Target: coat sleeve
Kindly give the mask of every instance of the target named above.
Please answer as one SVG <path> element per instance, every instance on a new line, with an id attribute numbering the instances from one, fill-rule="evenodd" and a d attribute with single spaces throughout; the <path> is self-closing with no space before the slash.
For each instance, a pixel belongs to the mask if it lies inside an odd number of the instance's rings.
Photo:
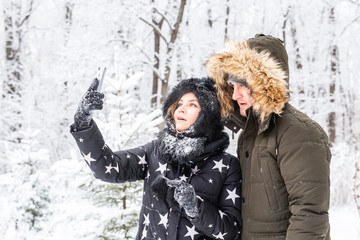
<path id="1" fill-rule="evenodd" d="M 87 164 L 93 172 L 95 177 L 104 181 L 114 183 L 122 183 L 128 181 L 134 181 L 144 179 L 146 176 L 148 165 L 147 158 L 147 152 L 152 147 L 153 141 L 141 147 L 128 150 L 113 152 L 106 144 L 95 122 L 92 120 L 91 128 L 78 132 L 70 131 L 76 142 L 83 157 Z"/>
<path id="2" fill-rule="evenodd" d="M 320 126 L 314 122 L 311 121 L 300 124 L 291 126 L 286 130 L 281 138 L 279 146 L 279 157 L 278 162 L 280 169 L 288 194 L 289 204 L 289 208 L 291 215 L 286 239 L 290 240 L 305 239 L 325 239 L 329 231 L 329 220 L 328 211 L 329 207 L 330 185 L 329 174 L 330 176 L 330 163 L 331 155 L 327 136 Z"/>
<path id="3" fill-rule="evenodd" d="M 237 158 L 232 156 L 230 161 L 229 170 L 224 183 L 221 187 L 221 191 L 216 205 L 208 201 L 201 199 L 198 201 L 200 210 L 198 217 L 190 220 L 195 226 L 195 227 L 213 239 L 227 239 L 231 240 L 240 238 L 241 224 L 241 208 L 242 204 L 241 191 L 241 170 L 239 162 Z"/>

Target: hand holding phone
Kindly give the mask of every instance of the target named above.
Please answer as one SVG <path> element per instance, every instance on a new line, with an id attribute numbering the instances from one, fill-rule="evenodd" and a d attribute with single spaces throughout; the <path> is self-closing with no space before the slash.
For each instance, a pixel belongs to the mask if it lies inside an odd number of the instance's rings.
<path id="1" fill-rule="evenodd" d="M 98 86 L 96 90 L 97 92 L 101 92 L 102 85 L 104 80 L 104 77 L 106 72 L 106 68 L 105 66 L 102 70 L 99 66 L 99 68 L 97 80 L 98 78 L 99 82 Z"/>

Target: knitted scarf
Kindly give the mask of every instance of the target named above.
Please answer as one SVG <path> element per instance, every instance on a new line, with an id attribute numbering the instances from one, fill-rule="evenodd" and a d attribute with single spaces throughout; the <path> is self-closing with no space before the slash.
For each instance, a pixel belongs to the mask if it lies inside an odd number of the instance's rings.
<path id="1" fill-rule="evenodd" d="M 175 165 L 180 164 L 181 166 L 185 166 L 189 167 L 193 165 L 194 161 L 197 157 L 201 156 L 204 150 L 206 139 L 205 137 L 190 137 L 194 131 L 194 127 L 192 125 L 188 130 L 181 132 L 177 132 L 173 123 L 168 124 L 169 127 L 160 132 L 158 137 L 160 142 L 159 151 L 160 159 L 164 161 Z"/>

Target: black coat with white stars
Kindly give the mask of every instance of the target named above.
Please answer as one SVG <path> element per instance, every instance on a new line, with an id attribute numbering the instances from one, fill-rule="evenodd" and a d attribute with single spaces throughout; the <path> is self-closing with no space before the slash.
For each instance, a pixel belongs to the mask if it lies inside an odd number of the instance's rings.
<path id="1" fill-rule="evenodd" d="M 144 180 L 142 205 L 139 215 L 139 227 L 136 239 L 155 239 L 159 240 L 172 239 L 192 239 L 239 239 L 241 227 L 241 172 L 238 158 L 224 152 L 224 144 L 228 139 L 219 139 L 205 146 L 204 154 L 190 168 L 175 166 L 159 159 L 157 152 L 159 144 L 158 139 L 152 141 L 143 146 L 127 150 L 113 152 L 106 144 L 96 124 L 92 121 L 92 126 L 86 130 L 78 132 L 71 132 L 86 162 L 93 172 L 95 177 L 104 181 L 114 183 L 121 183 L 129 181 Z M 176 201 L 170 201 L 169 197 L 159 198 L 152 192 L 151 185 L 158 175 L 164 175 L 169 179 L 180 179 L 192 185 L 198 198 L 198 205 L 199 213 L 197 217 L 191 219 L 179 206 Z"/>

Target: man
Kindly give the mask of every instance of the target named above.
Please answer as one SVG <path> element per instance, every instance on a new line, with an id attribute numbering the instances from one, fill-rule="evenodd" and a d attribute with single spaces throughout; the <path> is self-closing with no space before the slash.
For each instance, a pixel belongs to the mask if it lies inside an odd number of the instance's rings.
<path id="1" fill-rule="evenodd" d="M 224 52 L 211 55 L 207 65 L 208 74 L 214 80 L 222 110 L 222 116 L 227 118 L 227 126 L 234 131 L 243 130 L 239 136 L 237 154 L 242 167 L 243 179 L 242 191 L 243 195 L 242 212 L 243 224 L 242 239 L 288 239 L 330 239 L 330 230 L 328 213 L 330 189 L 329 170 L 331 156 L 327 135 L 321 127 L 307 116 L 289 104 L 289 91 L 288 86 L 289 74 L 287 53 L 280 39 L 258 33 L 255 37 L 241 42 L 228 42 Z"/>

